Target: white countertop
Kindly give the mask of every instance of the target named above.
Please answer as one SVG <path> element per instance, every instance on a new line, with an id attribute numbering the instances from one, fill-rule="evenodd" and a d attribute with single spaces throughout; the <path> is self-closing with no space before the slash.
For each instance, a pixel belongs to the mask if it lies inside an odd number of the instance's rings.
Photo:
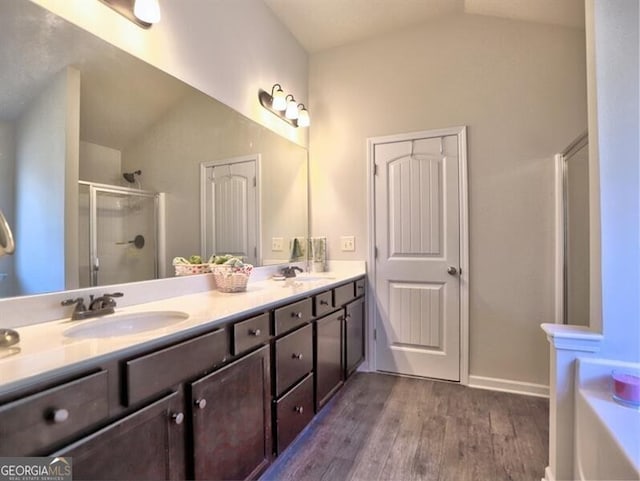
<path id="1" fill-rule="evenodd" d="M 124 336 L 98 339 L 82 339 L 65 337 L 62 332 L 72 327 L 107 317 L 69 322 L 68 318 L 17 328 L 21 339 L 18 344 L 9 348 L 0 349 L 0 395 L 31 383 L 81 367 L 83 363 L 95 361 L 102 357 L 141 347 L 149 347 L 209 330 L 217 325 L 223 324 L 232 318 L 239 318 L 303 297 L 331 286 L 363 276 L 365 271 L 361 264 L 334 271 L 317 274 L 303 274 L 296 280 L 276 281 L 271 279 L 250 281 L 244 293 L 224 293 L 214 290 L 149 302 L 116 310 L 116 314 L 156 311 L 179 311 L 189 314 L 188 319 L 167 327 Z"/>

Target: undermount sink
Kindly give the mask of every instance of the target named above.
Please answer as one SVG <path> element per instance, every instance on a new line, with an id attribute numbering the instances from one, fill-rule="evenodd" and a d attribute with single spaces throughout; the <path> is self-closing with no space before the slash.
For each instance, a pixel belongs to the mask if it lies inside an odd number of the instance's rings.
<path id="1" fill-rule="evenodd" d="M 64 331 L 63 336 L 71 338 L 104 338 L 124 336 L 166 327 L 184 321 L 190 316 L 186 313 L 178 311 L 149 311 L 143 312 L 111 315 L 88 321 L 85 321 Z"/>

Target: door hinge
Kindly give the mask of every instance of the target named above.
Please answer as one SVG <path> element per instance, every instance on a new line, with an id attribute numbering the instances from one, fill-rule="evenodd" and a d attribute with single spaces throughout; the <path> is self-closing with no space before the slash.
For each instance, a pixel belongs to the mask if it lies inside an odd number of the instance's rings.
<path id="1" fill-rule="evenodd" d="M 373 339 L 376 340 L 377 340 L 377 329 L 374 329 L 373 332 Z"/>
<path id="2" fill-rule="evenodd" d="M 377 259 L 378 257 L 378 250 L 377 246 L 374 246 L 374 259 Z"/>
<path id="3" fill-rule="evenodd" d="M 375 177 L 378 173 L 377 163 L 376 165 L 374 162 L 373 169 L 373 174 Z"/>
<path id="4" fill-rule="evenodd" d="M 256 177 L 253 177 L 253 186 L 256 187 L 257 185 L 257 181 Z"/>

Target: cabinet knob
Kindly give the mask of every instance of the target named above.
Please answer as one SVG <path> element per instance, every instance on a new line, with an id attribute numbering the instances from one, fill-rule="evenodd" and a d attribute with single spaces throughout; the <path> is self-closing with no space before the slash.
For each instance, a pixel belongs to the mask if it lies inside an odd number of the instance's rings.
<path id="1" fill-rule="evenodd" d="M 203 409 L 206 407 L 207 403 L 206 399 L 202 398 L 194 401 L 194 405 L 199 409 Z"/>
<path id="2" fill-rule="evenodd" d="M 59 424 L 65 422 L 69 417 L 69 410 L 62 408 L 57 408 L 50 411 L 48 415 L 48 419 L 55 424 Z"/>
<path id="3" fill-rule="evenodd" d="M 171 418 L 173 422 L 177 425 L 181 425 L 184 420 L 184 414 L 181 412 L 176 413 L 172 414 Z"/>
<path id="4" fill-rule="evenodd" d="M 253 329 L 249 331 L 249 334 L 252 336 L 256 336 L 256 337 L 261 335 L 261 330 L 259 329 Z"/>
<path id="5" fill-rule="evenodd" d="M 303 354 L 301 353 L 293 353 L 292 356 L 293 360 L 294 359 L 302 360 L 303 358 Z"/>
<path id="6" fill-rule="evenodd" d="M 292 312 L 292 317 L 300 319 L 302 319 L 303 315 L 302 312 Z"/>
<path id="7" fill-rule="evenodd" d="M 300 414 L 302 414 L 304 412 L 304 408 L 301 406 L 295 406 L 294 409 L 294 411 Z"/>
<path id="8" fill-rule="evenodd" d="M 329 304 L 328 301 L 324 300 L 320 300 L 320 305 L 325 305 L 325 306 Z"/>
<path id="9" fill-rule="evenodd" d="M 345 322 L 348 322 L 351 318 L 352 316 L 350 314 L 346 314 L 345 318 Z"/>

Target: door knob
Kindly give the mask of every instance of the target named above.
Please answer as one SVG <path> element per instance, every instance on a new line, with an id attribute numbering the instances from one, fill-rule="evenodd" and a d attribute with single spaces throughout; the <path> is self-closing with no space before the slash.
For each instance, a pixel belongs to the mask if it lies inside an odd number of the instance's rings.
<path id="1" fill-rule="evenodd" d="M 458 270 L 457 268 L 453 266 L 449 266 L 447 270 L 447 273 L 451 275 L 456 275 L 458 274 Z"/>

